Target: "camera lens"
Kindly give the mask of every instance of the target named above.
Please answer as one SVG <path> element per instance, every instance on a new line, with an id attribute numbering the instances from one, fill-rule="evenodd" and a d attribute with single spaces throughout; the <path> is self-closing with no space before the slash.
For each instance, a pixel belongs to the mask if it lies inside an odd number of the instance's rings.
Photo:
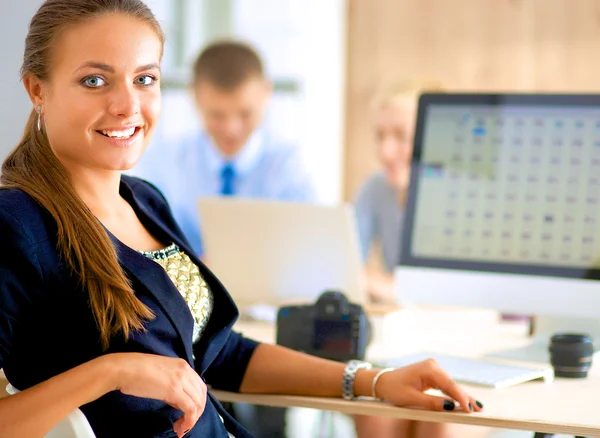
<path id="1" fill-rule="evenodd" d="M 586 377 L 589 370 L 592 364 L 592 358 L 594 350 L 592 340 L 590 336 L 585 334 L 559 333 L 551 337 L 549 348 L 551 363 L 554 369 L 555 376 L 559 377 L 580 378 Z"/>

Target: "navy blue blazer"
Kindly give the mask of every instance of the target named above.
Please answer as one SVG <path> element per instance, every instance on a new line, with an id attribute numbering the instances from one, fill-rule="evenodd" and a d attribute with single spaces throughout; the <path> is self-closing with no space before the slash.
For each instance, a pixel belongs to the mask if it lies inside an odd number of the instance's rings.
<path id="1" fill-rule="evenodd" d="M 102 351 L 97 328 L 89 306 L 88 295 L 65 265 L 57 251 L 57 225 L 47 210 L 18 188 L 0 190 L 0 366 L 13 386 L 22 390 L 106 353 L 123 352 L 153 353 L 187 360 L 211 387 L 237 392 L 257 343 L 231 330 L 238 316 L 238 310 L 222 284 L 197 258 L 172 216 L 166 200 L 155 187 L 140 179 L 122 176 L 120 191 L 149 232 L 165 245 L 174 242 L 193 259 L 214 295 L 214 310 L 201 338 L 196 344 L 192 343 L 193 319 L 186 303 L 162 267 L 121 242 L 109 233 L 117 251 L 120 263 L 131 282 L 137 297 L 155 313 L 156 317 L 146 323 L 146 331 L 133 333 L 126 341 L 122 336 L 115 336 L 106 352 Z M 113 391 L 90 403 L 81 407 L 98 438 L 109 437 L 175 437 L 171 426 L 183 413 L 160 401 L 125 395 L 118 391 Z M 249 433 L 226 412 L 218 401 L 209 392 L 205 411 L 186 438 L 227 438 L 227 433 L 219 415 L 223 418 L 226 428 L 238 438 L 251 437 Z"/>

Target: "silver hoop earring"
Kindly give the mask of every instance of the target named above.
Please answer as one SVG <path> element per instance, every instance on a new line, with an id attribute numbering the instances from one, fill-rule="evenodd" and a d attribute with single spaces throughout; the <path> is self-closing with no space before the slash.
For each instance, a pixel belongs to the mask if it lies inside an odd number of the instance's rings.
<path id="1" fill-rule="evenodd" d="M 42 107 L 40 106 L 38 106 L 37 109 L 38 116 L 37 121 L 37 127 L 38 131 L 41 131 L 41 115 Z"/>

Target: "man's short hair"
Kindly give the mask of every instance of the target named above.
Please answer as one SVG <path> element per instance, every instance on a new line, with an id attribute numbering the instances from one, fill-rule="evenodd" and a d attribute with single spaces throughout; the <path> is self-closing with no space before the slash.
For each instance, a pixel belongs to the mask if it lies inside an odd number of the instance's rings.
<path id="1" fill-rule="evenodd" d="M 207 46 L 199 55 L 194 64 L 194 85 L 202 81 L 207 81 L 219 88 L 226 90 L 232 90 L 238 87 L 251 78 L 264 78 L 264 72 L 263 64 L 258 54 L 250 45 L 241 42 L 227 41 L 217 41 Z"/>

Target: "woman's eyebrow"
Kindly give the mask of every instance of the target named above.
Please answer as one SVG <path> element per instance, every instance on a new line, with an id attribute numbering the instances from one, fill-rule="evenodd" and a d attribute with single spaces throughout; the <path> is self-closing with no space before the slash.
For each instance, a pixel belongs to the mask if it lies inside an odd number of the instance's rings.
<path id="1" fill-rule="evenodd" d="M 156 69 L 160 71 L 160 65 L 157 63 L 151 63 L 149 64 L 143 65 L 137 68 L 136 67 L 135 73 L 137 73 L 146 70 Z"/>
<path id="2" fill-rule="evenodd" d="M 115 73 L 115 69 L 111 66 L 105 63 L 93 61 L 88 61 L 83 64 L 75 70 L 74 74 L 75 73 L 82 69 L 87 68 L 94 68 L 102 70 L 111 73 Z M 143 65 L 136 68 L 135 73 L 146 70 L 155 69 L 160 70 L 160 65 L 157 63 L 148 63 L 150 64 Z"/>
<path id="3" fill-rule="evenodd" d="M 114 73 L 115 69 L 109 65 L 104 63 L 93 61 L 88 61 L 83 64 L 74 71 L 74 73 L 75 73 L 82 69 L 90 67 L 95 68 L 112 73 Z"/>

